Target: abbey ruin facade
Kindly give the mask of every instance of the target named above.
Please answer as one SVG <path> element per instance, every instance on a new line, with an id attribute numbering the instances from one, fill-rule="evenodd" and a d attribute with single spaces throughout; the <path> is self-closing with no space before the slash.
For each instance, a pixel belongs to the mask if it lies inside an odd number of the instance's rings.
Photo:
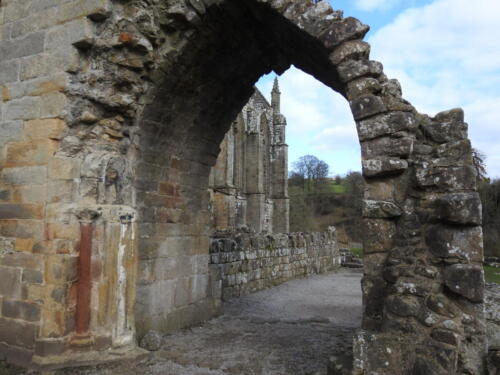
<path id="1" fill-rule="evenodd" d="M 231 124 L 252 95 L 257 78 L 272 71 L 281 74 L 293 64 L 343 96 L 349 102 L 357 127 L 362 153 L 363 174 L 367 183 L 363 208 L 364 257 L 363 298 L 363 323 L 354 345 L 354 374 L 485 374 L 484 363 L 488 348 L 484 327 L 481 211 L 464 114 L 459 108 L 432 117 L 421 114 L 404 98 L 398 81 L 385 76 L 382 64 L 370 59 L 370 45 L 362 40 L 370 27 L 331 8 L 327 1 L 293 0 L 2 0 L 0 7 L 0 295 L 0 357 L 25 366 L 47 368 L 129 356 L 135 352 L 137 339 L 152 328 L 165 332 L 208 319 L 217 312 L 221 302 L 220 279 L 210 262 L 211 254 L 228 257 L 225 244 L 238 244 L 234 239 L 212 248 L 209 176 Z M 276 237 L 266 250 L 272 251 L 289 240 Z M 298 237 L 292 245 L 306 243 Z"/>
<path id="2" fill-rule="evenodd" d="M 286 132 L 286 119 L 280 112 L 280 93 L 277 79 L 271 92 L 273 102 L 269 104 L 261 92 L 257 89 L 231 126 L 221 145 L 221 151 L 210 174 L 209 183 L 212 194 L 211 198 L 215 230 L 247 227 L 258 233 L 263 232 L 289 233 L 288 162 L 288 147 L 285 140 Z"/>

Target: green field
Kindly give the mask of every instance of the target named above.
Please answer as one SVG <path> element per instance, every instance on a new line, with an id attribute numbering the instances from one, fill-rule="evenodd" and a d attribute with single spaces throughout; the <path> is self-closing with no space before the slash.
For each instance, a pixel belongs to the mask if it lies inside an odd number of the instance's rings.
<path id="1" fill-rule="evenodd" d="M 495 283 L 500 284 L 500 269 L 498 268 L 486 266 L 484 266 L 485 276 L 486 281 L 491 283 L 491 282 Z"/>
<path id="2" fill-rule="evenodd" d="M 350 248 L 350 251 L 355 255 L 361 258 L 363 257 L 363 252 L 362 248 Z"/>
<path id="3" fill-rule="evenodd" d="M 331 183 L 330 187 L 331 191 L 332 192 L 338 194 L 343 194 L 346 192 L 346 188 L 344 185 L 340 184 Z"/>

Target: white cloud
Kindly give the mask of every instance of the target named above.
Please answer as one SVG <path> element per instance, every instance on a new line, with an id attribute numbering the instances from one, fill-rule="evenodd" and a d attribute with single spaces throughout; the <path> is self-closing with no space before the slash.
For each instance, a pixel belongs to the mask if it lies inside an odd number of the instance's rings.
<path id="1" fill-rule="evenodd" d="M 397 1 L 398 0 L 355 0 L 355 7 L 363 11 L 372 11 L 391 8 Z"/>
<path id="2" fill-rule="evenodd" d="M 334 173 L 345 173 L 350 170 L 360 170 L 360 152 L 356 129 L 348 103 L 344 98 L 309 75 L 293 67 L 279 78 L 281 94 L 281 110 L 287 119 L 287 142 L 289 146 L 289 158 L 290 164 L 304 154 L 312 154 L 325 161 L 330 165 Z M 266 79 L 261 80 L 258 85 L 263 94 L 268 98 L 272 87 L 272 80 L 270 76 Z"/>
<path id="3" fill-rule="evenodd" d="M 463 107 L 466 112 L 466 119 L 470 126 L 470 136 L 474 146 L 486 153 L 489 173 L 493 176 L 500 177 L 500 158 L 496 155 L 500 149 L 500 137 L 496 136 L 499 123 L 500 95 L 500 51 L 496 37 L 500 15 L 500 3 L 496 0 L 438 0 L 426 6 L 410 9 L 402 13 L 390 24 L 379 30 L 369 41 L 372 46 L 372 57 L 384 63 L 386 74 L 401 81 L 405 96 L 421 111 L 431 114 L 454 107 Z"/>

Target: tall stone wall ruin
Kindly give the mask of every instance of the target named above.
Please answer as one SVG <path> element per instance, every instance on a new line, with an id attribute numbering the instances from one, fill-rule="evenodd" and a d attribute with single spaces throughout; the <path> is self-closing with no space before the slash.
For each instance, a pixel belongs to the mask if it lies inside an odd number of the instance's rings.
<path id="1" fill-rule="evenodd" d="M 358 130 L 367 185 L 364 207 L 364 321 L 355 346 L 355 373 L 360 374 L 483 374 L 487 347 L 483 315 L 482 239 L 479 202 L 463 111 L 454 109 L 431 117 L 420 114 L 402 96 L 400 84 L 384 75 L 382 64 L 369 59 L 370 46 L 362 40 L 369 27 L 332 9 L 326 1 L 293 0 L 66 0 L 3 0 L 0 5 L 0 202 L 0 356 L 23 366 L 55 366 L 128 352 L 135 347 L 135 338 L 151 328 L 167 331 L 206 319 L 217 312 L 220 302 L 214 294 L 209 258 L 210 216 L 208 186 L 210 169 L 215 165 L 221 142 L 236 116 L 252 94 L 258 77 L 273 70 L 281 75 L 292 63 L 348 99 Z"/>
<path id="2" fill-rule="evenodd" d="M 214 166 L 211 171 L 209 179 L 213 225 L 216 230 L 235 230 L 246 227 L 256 232 L 281 233 L 289 232 L 288 164 L 288 147 L 285 140 L 286 134 L 286 119 L 280 112 L 280 93 L 277 78 L 272 93 L 272 103 L 269 104 L 258 88 L 232 124 L 221 145 L 221 151 Z"/>

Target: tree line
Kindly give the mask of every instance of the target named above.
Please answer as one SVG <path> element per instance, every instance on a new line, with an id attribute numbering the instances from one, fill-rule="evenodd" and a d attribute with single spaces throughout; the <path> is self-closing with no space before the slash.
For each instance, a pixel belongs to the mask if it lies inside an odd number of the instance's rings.
<path id="1" fill-rule="evenodd" d="M 361 239 L 360 229 L 361 225 L 361 205 L 364 188 L 364 180 L 359 172 L 350 172 L 344 176 L 329 177 L 330 167 L 326 162 L 312 155 L 305 155 L 293 163 L 293 168 L 289 175 L 290 213 L 290 227 L 292 231 L 326 231 L 328 227 L 333 225 L 342 230 L 350 238 L 357 242 Z"/>

